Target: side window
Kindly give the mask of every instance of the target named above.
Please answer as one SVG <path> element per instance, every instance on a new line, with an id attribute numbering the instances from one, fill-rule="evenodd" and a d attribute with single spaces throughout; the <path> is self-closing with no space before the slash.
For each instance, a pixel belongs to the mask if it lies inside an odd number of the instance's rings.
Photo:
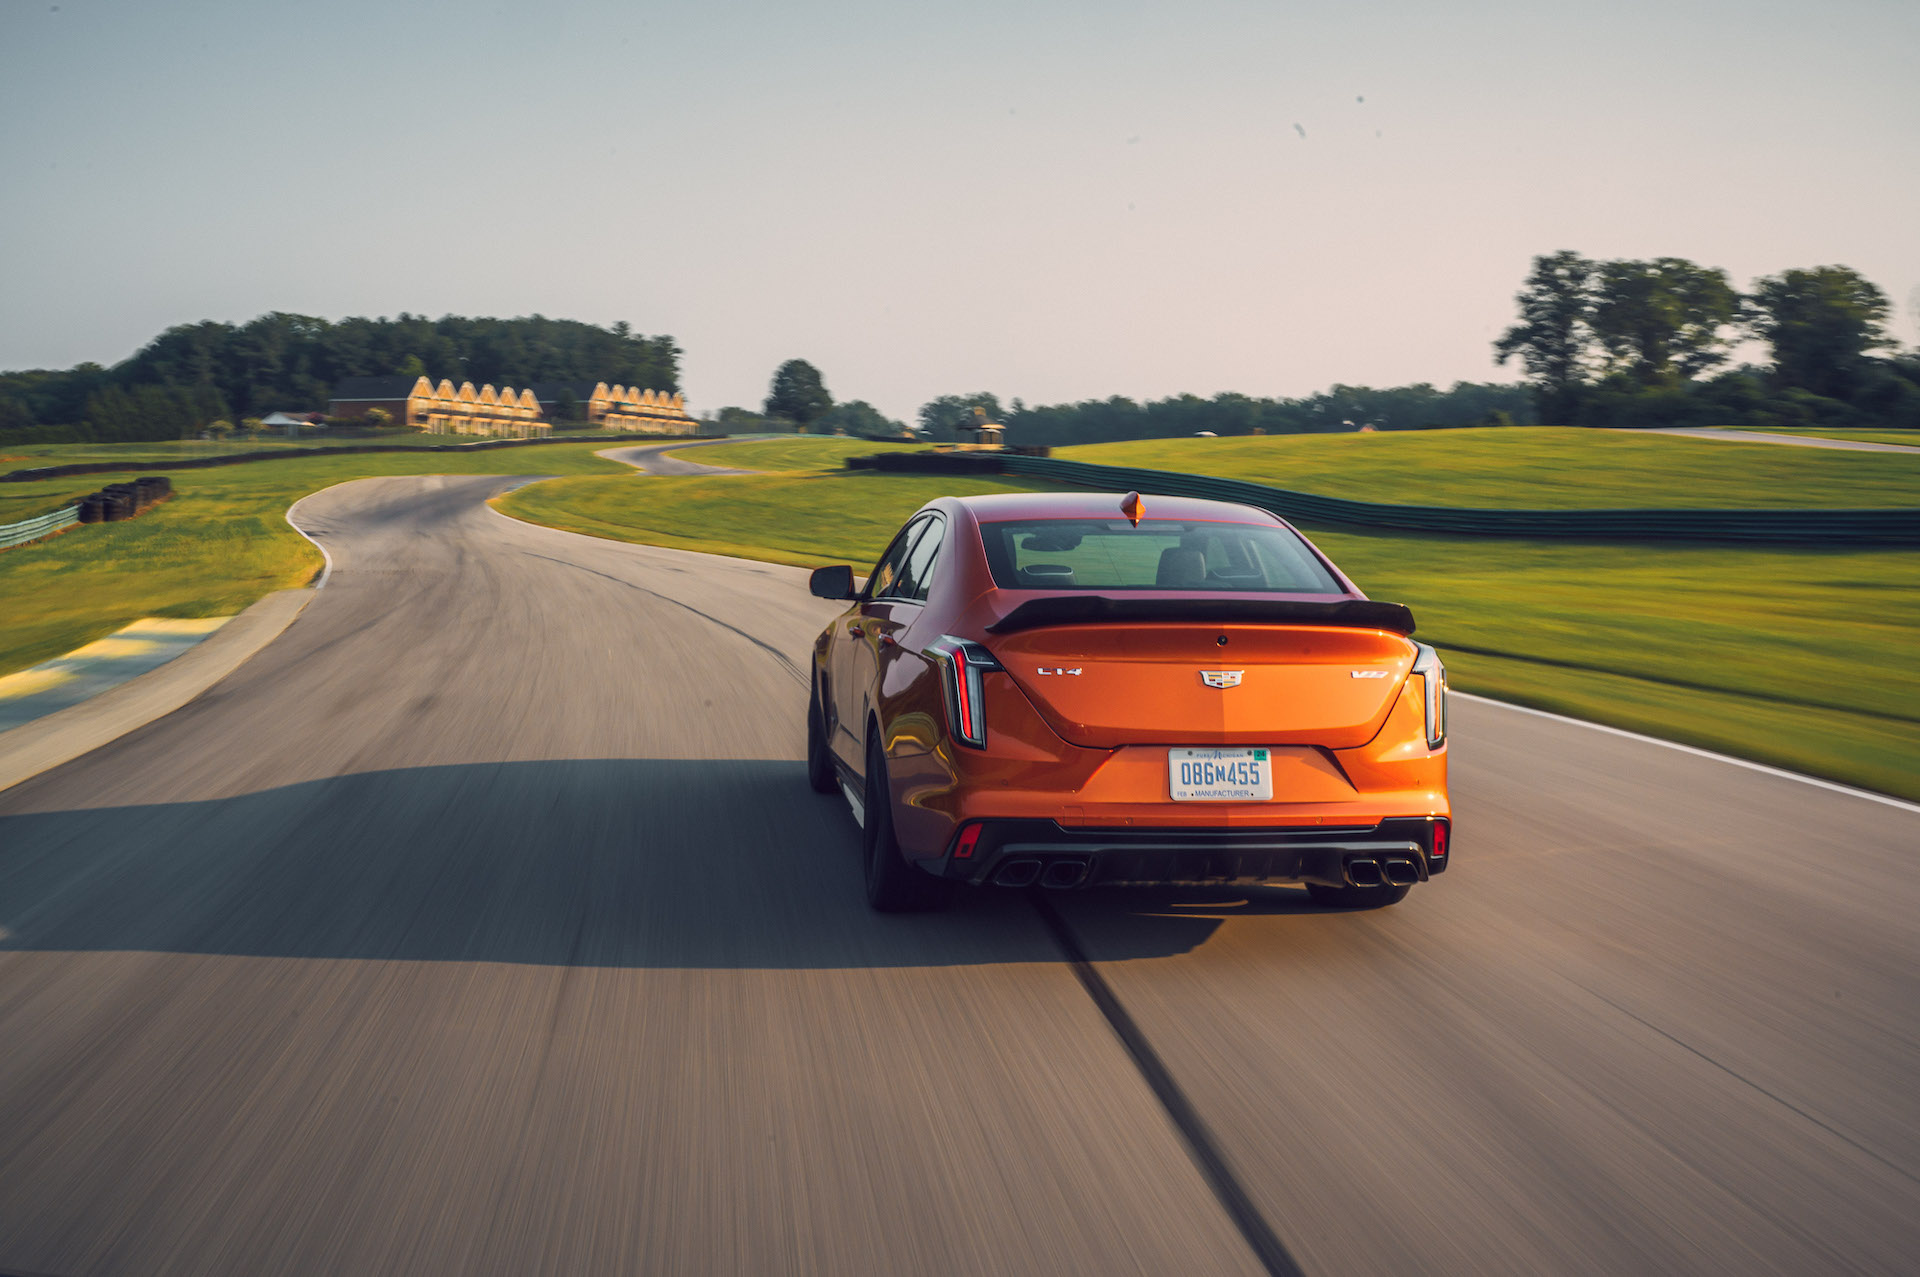
<path id="1" fill-rule="evenodd" d="M 876 566 L 867 584 L 867 598 L 895 596 L 904 564 L 915 542 L 927 525 L 927 520 L 921 519 L 909 524 L 895 539 Z"/>
<path id="2" fill-rule="evenodd" d="M 944 541 L 945 520 L 936 517 L 927 519 L 927 531 L 919 538 L 908 557 L 894 591 L 895 597 L 922 601 L 926 601 Z"/>

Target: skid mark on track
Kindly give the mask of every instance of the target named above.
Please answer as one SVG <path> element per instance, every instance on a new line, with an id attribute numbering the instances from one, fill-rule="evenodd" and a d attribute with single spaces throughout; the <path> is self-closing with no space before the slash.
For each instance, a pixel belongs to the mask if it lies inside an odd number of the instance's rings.
<path id="1" fill-rule="evenodd" d="M 1651 1032 L 1798 1116 L 1910 1182 L 1920 1183 L 1920 1177 L 1808 1111 L 1677 1036 L 1623 1006 L 1616 1001 L 1578 981 L 1571 981 L 1575 986 Z"/>
<path id="2" fill-rule="evenodd" d="M 1046 900 L 1033 897 L 1035 910 L 1069 960 L 1074 973 L 1107 1022 L 1182 1139 L 1197 1169 L 1267 1273 L 1275 1277 L 1303 1277 L 1303 1271 L 1265 1220 L 1227 1162 L 1213 1134 L 1108 983 L 1090 961 L 1064 919 Z"/>
<path id="3" fill-rule="evenodd" d="M 529 551 L 521 551 L 525 555 L 551 562 L 603 578 L 689 612 L 718 627 L 734 633 L 769 654 L 804 687 L 809 685 L 808 678 L 785 653 L 746 631 L 679 600 L 615 576 L 565 560 Z"/>

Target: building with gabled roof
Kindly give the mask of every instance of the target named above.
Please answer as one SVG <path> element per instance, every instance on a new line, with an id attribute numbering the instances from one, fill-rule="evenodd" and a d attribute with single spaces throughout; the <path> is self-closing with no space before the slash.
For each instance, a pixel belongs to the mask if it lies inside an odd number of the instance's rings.
<path id="1" fill-rule="evenodd" d="M 594 382 L 541 382 L 519 390 L 464 382 L 457 387 L 448 379 L 435 384 L 425 377 L 349 377 L 338 382 L 329 403 L 329 415 L 338 418 L 363 417 L 374 408 L 385 409 L 396 423 L 440 434 L 473 434 L 528 438 L 551 436 L 549 417 L 558 414 L 567 396 L 588 422 L 615 430 L 640 433 L 691 433 L 696 425 L 679 393 Z"/>

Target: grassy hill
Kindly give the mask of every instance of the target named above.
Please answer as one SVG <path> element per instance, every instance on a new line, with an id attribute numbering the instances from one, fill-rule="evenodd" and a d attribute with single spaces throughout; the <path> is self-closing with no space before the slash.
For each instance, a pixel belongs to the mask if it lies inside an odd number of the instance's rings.
<path id="1" fill-rule="evenodd" d="M 1570 428 L 1507 428 L 1356 434 L 1151 440 L 1056 449 L 1056 457 L 1092 463 L 1215 475 L 1325 495 L 1385 503 L 1493 508 L 1719 508 L 1920 506 L 1920 455 L 1830 450 Z"/>

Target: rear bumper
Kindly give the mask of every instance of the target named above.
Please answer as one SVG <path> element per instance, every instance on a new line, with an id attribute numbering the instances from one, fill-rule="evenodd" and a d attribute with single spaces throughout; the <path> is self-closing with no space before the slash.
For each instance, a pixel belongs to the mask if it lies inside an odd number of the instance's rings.
<path id="1" fill-rule="evenodd" d="M 1445 869 L 1451 855 L 1433 856 L 1433 829 L 1444 817 L 1386 819 L 1369 826 L 1204 829 L 1200 828 L 1067 828 L 1052 820 L 983 820 L 969 856 L 956 853 L 965 840 L 958 836 L 944 857 L 919 862 L 922 868 L 939 876 L 975 884 L 1025 885 L 1036 881 L 1053 888 L 1104 885 L 1255 885 L 1269 883 L 1319 883 L 1331 886 L 1375 885 L 1383 881 L 1423 881 Z"/>

